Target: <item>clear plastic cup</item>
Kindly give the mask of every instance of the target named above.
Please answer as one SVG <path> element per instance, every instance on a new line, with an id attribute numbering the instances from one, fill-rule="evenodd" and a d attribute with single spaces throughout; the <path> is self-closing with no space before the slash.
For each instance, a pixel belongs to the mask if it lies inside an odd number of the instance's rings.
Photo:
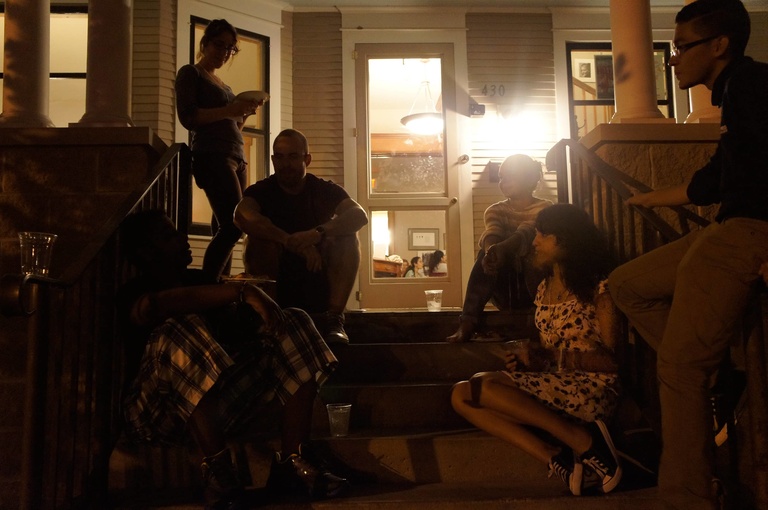
<path id="1" fill-rule="evenodd" d="M 351 404 L 347 403 L 333 403 L 326 405 L 328 416 L 331 436 L 336 437 L 343 437 L 348 435 L 351 410 Z"/>
<path id="2" fill-rule="evenodd" d="M 424 290 L 425 293 L 428 311 L 432 312 L 441 311 L 442 295 L 443 290 Z"/>
<path id="3" fill-rule="evenodd" d="M 48 276 L 51 262 L 53 245 L 57 238 L 56 234 L 40 232 L 19 232 L 20 249 L 21 259 L 21 272 L 26 275 Z"/>

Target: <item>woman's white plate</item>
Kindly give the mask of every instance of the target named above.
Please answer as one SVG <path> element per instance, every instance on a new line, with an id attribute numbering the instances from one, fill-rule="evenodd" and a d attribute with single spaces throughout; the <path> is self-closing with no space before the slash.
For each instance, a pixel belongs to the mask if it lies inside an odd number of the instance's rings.
<path id="1" fill-rule="evenodd" d="M 266 101 L 269 99 L 269 95 L 267 92 L 256 90 L 246 91 L 242 92 L 236 96 L 236 99 L 247 101 Z"/>
<path id="2" fill-rule="evenodd" d="M 231 282 L 252 283 L 256 284 L 261 283 L 275 283 L 275 280 L 270 279 L 262 277 L 239 277 L 235 276 L 227 277 L 225 276 L 220 279 L 226 282 Z"/>

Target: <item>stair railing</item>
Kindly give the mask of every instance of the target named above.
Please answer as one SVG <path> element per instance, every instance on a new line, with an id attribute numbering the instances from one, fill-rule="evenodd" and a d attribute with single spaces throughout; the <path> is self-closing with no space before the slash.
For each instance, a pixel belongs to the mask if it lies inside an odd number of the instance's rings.
<path id="1" fill-rule="evenodd" d="M 689 233 L 692 228 L 702 228 L 710 222 L 684 206 L 657 207 L 660 213 L 641 206 L 629 206 L 625 202 L 635 191 L 644 192 L 652 191 L 652 188 L 611 166 L 576 140 L 564 139 L 554 145 L 547 155 L 547 167 L 557 172 L 558 200 L 581 206 L 590 214 L 596 224 L 607 234 L 609 245 L 620 263 L 624 262 Z M 744 339 L 747 381 L 746 389 L 749 423 L 746 428 L 750 436 L 752 469 L 748 474 L 752 480 L 744 485 L 754 488 L 749 497 L 755 508 L 768 508 L 768 411 L 764 405 L 768 392 L 768 373 L 766 369 L 768 341 L 768 295 L 764 287 L 762 292 L 745 313 L 745 324 L 751 325 Z M 630 364 L 630 380 L 633 385 L 639 384 L 644 376 L 635 352 Z"/>
<path id="2" fill-rule="evenodd" d="M 625 202 L 635 191 L 644 192 L 653 191 L 650 187 L 613 167 L 575 140 L 564 139 L 554 145 L 547 155 L 547 168 L 557 172 L 558 198 L 559 202 L 569 202 L 584 208 L 607 236 L 609 244 L 619 262 L 627 261 L 654 248 L 675 240 L 690 232 L 692 228 L 701 228 L 710 222 L 684 206 L 663 207 L 663 214 L 641 206 L 628 206 Z"/>
<path id="3" fill-rule="evenodd" d="M 117 291 L 132 275 L 132 269 L 120 254 L 118 229 L 123 219 L 132 212 L 147 209 L 163 209 L 180 229 L 186 230 L 189 216 L 190 155 L 187 145 L 175 144 L 168 149 L 138 188 L 82 249 L 78 256 L 58 279 L 33 276 L 5 275 L 0 283 L 3 314 L 29 315 L 22 454 L 20 510 L 74 508 L 99 508 L 98 498 L 106 496 L 109 456 L 122 426 L 123 419 L 119 414 L 123 375 L 123 351 L 118 332 L 114 298 Z"/>

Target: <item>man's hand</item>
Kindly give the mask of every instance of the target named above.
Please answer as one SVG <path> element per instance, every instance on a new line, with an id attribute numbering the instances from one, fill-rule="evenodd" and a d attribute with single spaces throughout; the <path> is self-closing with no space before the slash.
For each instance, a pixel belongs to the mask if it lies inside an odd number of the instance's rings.
<path id="1" fill-rule="evenodd" d="M 309 271 L 313 272 L 317 272 L 322 270 L 322 258 L 320 253 L 317 247 L 312 245 L 298 253 L 305 258 L 306 262 L 306 266 Z"/>
<path id="2" fill-rule="evenodd" d="M 313 229 L 311 230 L 297 232 L 289 235 L 285 244 L 287 249 L 292 252 L 300 254 L 307 250 L 308 248 L 313 247 L 321 240 L 321 234 Z"/>
<path id="3" fill-rule="evenodd" d="M 487 275 L 496 275 L 501 267 L 501 263 L 499 255 L 497 252 L 497 245 L 493 244 L 487 249 L 482 261 L 482 267 L 484 271 Z"/>
<path id="4" fill-rule="evenodd" d="M 263 290 L 256 286 L 251 284 L 244 284 L 242 291 L 242 298 L 244 302 L 248 304 L 261 316 L 264 321 L 267 333 L 271 333 L 275 332 L 283 321 L 284 317 L 282 310 L 277 303 L 270 298 Z"/>
<path id="5" fill-rule="evenodd" d="M 482 261 L 482 266 L 485 273 L 492 276 L 498 274 L 502 267 L 519 254 L 521 241 L 521 237 L 516 235 L 500 242 L 489 246 Z"/>

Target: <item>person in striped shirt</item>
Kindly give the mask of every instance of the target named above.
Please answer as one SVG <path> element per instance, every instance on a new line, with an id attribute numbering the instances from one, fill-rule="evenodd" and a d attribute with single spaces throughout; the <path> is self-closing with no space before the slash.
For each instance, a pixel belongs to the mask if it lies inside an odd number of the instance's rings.
<path id="1" fill-rule="evenodd" d="M 531 244 L 535 234 L 534 221 L 539 211 L 553 204 L 549 200 L 537 198 L 533 195 L 542 177 L 542 165 L 527 155 L 517 154 L 506 158 L 499 168 L 499 188 L 506 198 L 488 207 L 484 214 L 485 229 L 479 240 L 480 249 L 470 275 L 459 326 L 456 332 L 445 339 L 451 343 L 468 341 L 472 338 L 482 311 L 489 301 L 502 310 L 530 306 L 538 284 L 542 278 L 530 263 Z"/>

